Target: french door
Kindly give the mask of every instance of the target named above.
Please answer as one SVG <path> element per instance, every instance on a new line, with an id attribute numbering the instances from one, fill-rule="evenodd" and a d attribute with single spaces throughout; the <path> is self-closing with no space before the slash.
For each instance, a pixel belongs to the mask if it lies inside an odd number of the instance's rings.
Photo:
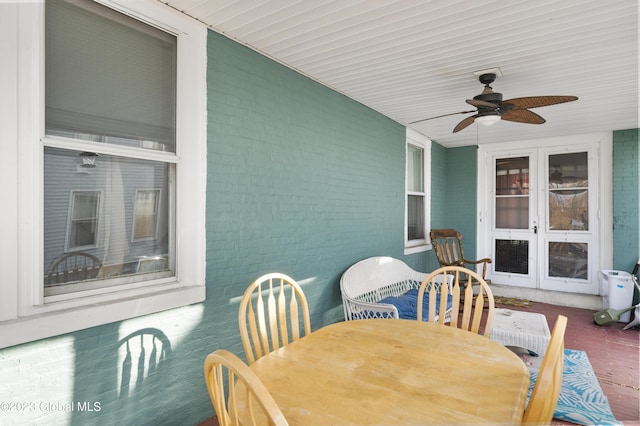
<path id="1" fill-rule="evenodd" d="M 598 294 L 598 273 L 601 264 L 600 239 L 601 232 L 599 194 L 601 189 L 598 162 L 600 143 L 586 141 L 569 145 L 561 144 L 505 150 L 496 144 L 496 149 L 487 151 L 480 172 L 485 175 L 480 192 L 487 195 L 479 199 L 486 214 L 480 227 L 481 255 L 489 254 L 493 261 L 487 275 L 494 283 L 549 290 L 590 294 Z"/>

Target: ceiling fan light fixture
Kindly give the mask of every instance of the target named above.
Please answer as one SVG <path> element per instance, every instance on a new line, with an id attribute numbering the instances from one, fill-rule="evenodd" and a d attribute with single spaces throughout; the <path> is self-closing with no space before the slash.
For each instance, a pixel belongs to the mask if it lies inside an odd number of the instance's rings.
<path id="1" fill-rule="evenodd" d="M 497 112 L 493 112 L 491 113 L 487 113 L 480 115 L 473 120 L 477 123 L 486 127 L 490 126 L 496 123 L 501 120 L 501 115 Z"/>

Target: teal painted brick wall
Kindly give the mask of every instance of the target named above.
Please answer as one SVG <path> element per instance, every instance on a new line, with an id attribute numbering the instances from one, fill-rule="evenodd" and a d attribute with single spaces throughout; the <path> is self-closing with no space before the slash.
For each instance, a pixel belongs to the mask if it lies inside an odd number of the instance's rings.
<path id="1" fill-rule="evenodd" d="M 341 316 L 339 277 L 348 266 L 365 257 L 377 255 L 403 256 L 404 174 L 405 131 L 403 127 L 377 113 L 219 35 L 211 32 L 209 54 L 209 128 L 207 200 L 207 275 L 208 295 L 215 300 L 222 294 L 240 296 L 248 284 L 259 275 L 273 271 L 283 272 L 302 281 L 312 307 L 312 322 L 318 326 Z M 337 315 L 332 318 L 325 317 L 327 310 Z"/>
<path id="2" fill-rule="evenodd" d="M 476 248 L 477 180 L 477 146 L 472 146 L 447 149 L 434 142 L 432 146 L 431 183 L 431 210 L 432 214 L 431 223 L 431 228 L 451 228 L 456 229 L 462 233 L 466 258 L 476 259 Z M 435 255 L 432 250 L 425 254 L 427 259 L 426 271 L 433 270 L 439 266 Z"/>
<path id="3" fill-rule="evenodd" d="M 446 202 L 448 214 L 444 217 L 453 225 L 447 226 L 457 229 L 463 236 L 463 244 L 465 255 L 468 259 L 477 259 L 476 253 L 477 187 L 477 146 L 468 146 L 466 147 L 454 148 L 447 150 L 447 168 L 450 177 L 447 181 L 447 193 Z"/>
<path id="4" fill-rule="evenodd" d="M 619 270 L 630 272 L 640 256 L 640 219 L 639 215 L 640 203 L 640 148 L 639 129 L 619 130 L 613 133 L 613 243 L 613 268 Z"/>
<path id="5" fill-rule="evenodd" d="M 472 146 L 447 149 L 434 142 L 432 152 L 432 228 L 451 228 L 456 229 L 462 233 L 466 258 L 475 259 L 476 247 L 477 177 L 477 146 Z M 435 259 L 435 255 L 430 251 L 428 257 Z"/>
<path id="6" fill-rule="evenodd" d="M 447 204 L 447 182 L 450 177 L 447 164 L 447 149 L 433 141 L 431 152 L 431 228 L 436 229 L 449 227 Z M 433 250 L 426 252 L 427 266 L 423 271 L 430 271 L 438 268 L 439 264 Z"/>

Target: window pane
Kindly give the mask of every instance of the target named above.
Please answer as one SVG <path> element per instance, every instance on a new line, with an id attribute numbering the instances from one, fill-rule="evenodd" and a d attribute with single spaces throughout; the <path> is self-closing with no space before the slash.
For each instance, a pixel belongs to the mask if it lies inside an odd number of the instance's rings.
<path id="1" fill-rule="evenodd" d="M 505 229 L 527 229 L 529 225 L 529 219 L 528 215 L 529 209 L 529 198 L 528 197 L 500 197 L 496 199 L 496 228 Z"/>
<path id="2" fill-rule="evenodd" d="M 495 271 L 501 272 L 521 274 L 528 274 L 529 242 L 525 240 L 504 240 L 496 239 L 495 244 L 495 251 L 496 255 L 495 264 Z"/>
<path id="3" fill-rule="evenodd" d="M 554 155 L 549 155 L 549 230 L 589 230 L 588 187 L 588 158 L 586 152 Z"/>
<path id="4" fill-rule="evenodd" d="M 423 169 L 423 149 L 411 145 L 407 145 L 407 191 L 422 192 L 424 191 L 423 184 L 424 180 Z"/>
<path id="5" fill-rule="evenodd" d="M 97 214 L 98 199 L 99 195 L 97 192 L 76 192 L 74 195 L 74 200 L 73 219 L 96 218 Z"/>
<path id="6" fill-rule="evenodd" d="M 553 242 L 548 242 L 549 258 L 549 276 L 553 277 L 582 279 L 584 280 L 588 279 L 588 243 Z"/>
<path id="7" fill-rule="evenodd" d="M 515 157 L 513 158 L 504 158 L 496 160 L 495 180 L 495 207 L 496 211 L 495 218 L 496 220 L 495 227 L 501 229 L 526 229 L 529 225 L 529 157 Z"/>
<path id="8" fill-rule="evenodd" d="M 529 157 L 517 157 L 513 158 L 498 159 L 496 163 L 496 195 L 525 195 L 529 193 Z"/>
<path id="9" fill-rule="evenodd" d="M 68 232 L 69 236 L 68 248 L 70 249 L 95 246 L 96 242 L 96 233 L 98 225 L 98 210 L 100 193 L 96 191 L 86 192 L 74 191 L 72 196 L 71 215 Z"/>
<path id="10" fill-rule="evenodd" d="M 45 22 L 45 85 L 45 122 L 47 134 L 157 150 L 175 152 L 176 59 L 177 45 L 176 37 L 91 1 L 79 0 L 73 4 L 63 1 L 46 1 Z"/>
<path id="11" fill-rule="evenodd" d="M 141 190 L 136 192 L 134 225 L 133 238 L 135 240 L 146 238 L 154 238 L 156 229 L 157 217 L 157 210 L 160 190 Z"/>
<path id="12" fill-rule="evenodd" d="M 424 220 L 424 197 L 422 196 L 409 195 L 407 204 L 408 216 L 407 220 L 408 226 L 408 240 L 425 239 Z"/>
<path id="13" fill-rule="evenodd" d="M 173 237 L 169 201 L 170 196 L 159 196 L 171 193 L 169 176 L 174 166 L 166 163 L 104 155 L 98 156 L 93 167 L 85 167 L 78 151 L 46 147 L 44 161 L 44 257 L 45 287 L 87 280 L 97 281 L 96 286 L 112 285 L 106 278 L 132 277 L 140 273 L 149 272 L 149 259 L 154 260 L 152 271 L 172 271 Z M 95 257 L 99 264 L 99 273 L 89 277 L 71 273 L 57 275 L 55 280 L 47 278 L 51 268 L 75 247 L 83 257 Z M 143 225 L 140 232 L 151 238 L 144 238 L 132 241 L 137 204 L 142 213 L 139 220 Z M 149 191 L 143 188 L 158 188 Z M 65 241 L 71 242 L 65 248 Z M 145 268 L 140 268 L 142 263 L 146 264 Z"/>
<path id="14" fill-rule="evenodd" d="M 549 228 L 552 230 L 588 230 L 588 190 L 577 190 L 573 191 L 549 191 Z"/>

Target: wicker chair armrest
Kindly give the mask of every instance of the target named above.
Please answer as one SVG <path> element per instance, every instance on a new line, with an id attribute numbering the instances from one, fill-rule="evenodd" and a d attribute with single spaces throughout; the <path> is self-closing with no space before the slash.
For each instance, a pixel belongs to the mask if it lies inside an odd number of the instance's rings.
<path id="1" fill-rule="evenodd" d="M 390 304 L 365 302 L 351 299 L 343 299 L 345 318 L 346 321 L 357 319 L 380 318 L 398 319 L 399 317 L 398 311 L 396 307 Z"/>

